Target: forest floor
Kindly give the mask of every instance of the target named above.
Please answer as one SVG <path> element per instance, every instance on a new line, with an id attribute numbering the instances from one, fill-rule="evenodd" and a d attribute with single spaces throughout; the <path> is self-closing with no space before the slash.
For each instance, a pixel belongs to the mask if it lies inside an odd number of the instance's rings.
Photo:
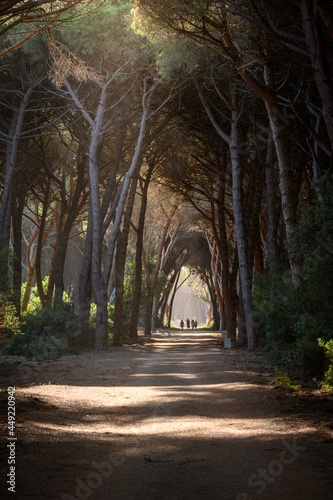
<path id="1" fill-rule="evenodd" d="M 78 355 L 66 355 L 55 361 L 31 362 L 20 356 L 0 355 L 0 388 L 16 385 L 16 424 L 15 459 L 16 486 L 15 495 L 7 494 L 20 499 L 55 500 L 186 500 L 190 499 L 235 500 L 333 500 L 333 394 L 316 389 L 289 394 L 276 383 L 274 368 L 266 363 L 260 353 L 249 353 L 240 349 L 224 349 L 220 333 L 193 331 L 155 333 L 149 342 L 121 346 L 106 352 L 88 351 Z M 2 492 L 9 472 L 8 457 L 11 449 L 5 444 L 1 448 L 1 461 L 4 466 L 1 474 Z M 7 392 L 1 390 L 2 424 L 1 435 L 7 438 Z"/>

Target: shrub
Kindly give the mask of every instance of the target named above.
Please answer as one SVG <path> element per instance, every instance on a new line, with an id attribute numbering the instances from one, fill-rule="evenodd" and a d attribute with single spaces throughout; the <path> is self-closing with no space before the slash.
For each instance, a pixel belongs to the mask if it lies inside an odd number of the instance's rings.
<path id="1" fill-rule="evenodd" d="M 269 272 L 257 280 L 252 302 L 253 308 L 253 326 L 258 330 L 263 330 L 266 334 L 266 347 L 272 360 L 278 364 L 291 364 L 302 373 L 310 375 L 318 375 L 323 373 L 325 363 L 323 351 L 318 344 L 317 337 L 322 338 L 326 342 L 332 339 L 333 325 L 333 296 L 331 292 L 333 285 L 333 241 L 331 241 L 333 232 L 333 184 L 332 179 L 324 179 L 325 183 L 320 184 L 322 199 L 305 208 L 303 217 L 293 232 L 289 242 L 290 248 L 298 260 L 301 270 L 297 284 L 293 283 L 288 270 L 283 270 L 273 273 Z"/>
<path id="2" fill-rule="evenodd" d="M 319 385 L 324 388 L 328 390 L 333 391 L 333 341 L 332 339 L 327 342 L 319 338 L 318 339 L 318 345 L 323 348 L 325 349 L 325 355 L 329 362 L 329 365 L 327 371 L 325 371 L 324 375 L 324 379 Z"/>
<path id="3" fill-rule="evenodd" d="M 17 354 L 36 359 L 55 359 L 71 348 L 81 346 L 87 342 L 87 337 L 82 333 L 78 316 L 75 314 L 73 305 L 68 303 L 59 308 L 55 309 L 49 304 L 43 308 L 35 310 L 34 314 L 30 312 L 25 316 L 25 321 L 21 326 L 21 334 L 13 336 L 7 349 L 8 354 Z"/>
<path id="4" fill-rule="evenodd" d="M 57 338 L 53 335 L 49 336 L 43 335 L 38 336 L 29 334 L 20 334 L 14 336 L 7 351 L 8 354 L 17 355 L 22 355 L 28 358 L 36 359 L 37 360 L 56 359 L 66 352 L 68 346 L 67 341 L 63 338 Z"/>
<path id="5" fill-rule="evenodd" d="M 42 309 L 42 304 L 39 296 L 37 284 L 31 288 L 29 301 L 27 309 L 23 314 L 23 319 L 28 315 L 32 315 L 36 313 Z M 63 304 L 72 304 L 72 300 L 64 290 L 63 295 Z M 43 289 L 45 293 L 47 292 L 49 276 L 45 276 L 42 282 Z M 21 302 L 24 296 L 27 284 L 26 282 L 21 285 Z"/>
<path id="6" fill-rule="evenodd" d="M 298 391 L 302 390 L 302 389 L 301 385 L 297 384 L 292 384 L 289 376 L 286 372 L 282 373 L 281 374 L 275 366 L 275 375 L 278 382 L 279 382 L 281 386 L 288 390 L 293 391 Z"/>
<path id="7" fill-rule="evenodd" d="M 15 306 L 9 299 L 5 293 L 0 291 L 0 341 L 3 341 L 20 331 L 20 325 Z"/>

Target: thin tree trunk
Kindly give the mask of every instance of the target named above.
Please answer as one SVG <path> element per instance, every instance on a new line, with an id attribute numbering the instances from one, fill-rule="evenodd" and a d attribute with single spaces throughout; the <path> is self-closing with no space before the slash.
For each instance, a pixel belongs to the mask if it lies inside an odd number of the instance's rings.
<path id="1" fill-rule="evenodd" d="M 271 271 L 276 272 L 278 265 L 278 258 L 277 235 L 278 226 L 277 207 L 277 199 L 275 186 L 274 163 L 274 149 L 272 138 L 269 138 L 267 149 L 265 169 L 266 190 L 267 204 L 268 230 L 268 235 L 267 239 L 269 256 L 270 267 Z"/>
<path id="2" fill-rule="evenodd" d="M 13 286 L 16 310 L 19 318 L 21 317 L 21 295 L 22 273 L 22 220 L 26 195 L 26 190 L 23 186 L 19 192 L 15 187 L 13 194 L 12 225 L 13 231 L 13 246 L 15 257 L 13 265 Z"/>
<path id="3" fill-rule="evenodd" d="M 45 306 L 46 302 L 46 294 L 43 289 L 41 267 L 41 258 L 44 241 L 44 234 L 46 222 L 47 213 L 49 206 L 50 179 L 48 177 L 47 182 L 45 189 L 42 212 L 40 220 L 39 232 L 38 236 L 36 256 L 36 275 L 37 287 L 40 300 L 43 307 Z"/>
<path id="4" fill-rule="evenodd" d="M 168 320 L 168 328 L 172 327 L 171 326 L 172 314 L 173 305 L 175 297 L 177 291 L 177 287 L 178 283 L 181 273 L 181 268 L 177 274 L 176 280 L 174 285 L 174 289 L 171 297 L 170 304 Z"/>
<path id="5" fill-rule="evenodd" d="M 35 85 L 30 85 L 23 96 L 20 107 L 17 113 L 14 115 L 9 132 L 10 142 L 7 147 L 6 158 L 6 169 L 0 207 L 0 251 L 5 245 L 4 237 L 6 232 L 5 229 L 6 220 L 8 220 L 7 213 L 12 201 L 12 189 L 15 169 L 16 167 L 18 151 L 23 125 L 24 114 L 30 99 L 34 86 Z"/>

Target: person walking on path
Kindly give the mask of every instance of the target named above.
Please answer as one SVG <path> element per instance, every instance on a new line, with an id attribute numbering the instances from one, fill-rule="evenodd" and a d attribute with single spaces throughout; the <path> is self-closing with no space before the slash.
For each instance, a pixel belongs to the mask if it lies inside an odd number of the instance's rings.
<path id="1" fill-rule="evenodd" d="M 184 327 L 184 323 L 183 318 L 180 323 L 180 324 L 182 331 Z"/>
<path id="2" fill-rule="evenodd" d="M 187 327 L 189 330 L 190 326 L 190 321 L 187 317 L 186 324 L 187 322 Z"/>

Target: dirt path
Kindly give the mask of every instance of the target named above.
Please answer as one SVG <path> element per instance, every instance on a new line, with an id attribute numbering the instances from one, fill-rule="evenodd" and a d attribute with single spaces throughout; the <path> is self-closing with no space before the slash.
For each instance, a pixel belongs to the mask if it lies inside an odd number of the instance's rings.
<path id="1" fill-rule="evenodd" d="M 66 356 L 57 361 L 31 364 L 19 357 L 1 357 L 1 388 L 16 384 L 17 391 L 16 497 L 20 499 L 137 500 L 185 500 L 190 499 L 257 500 L 333 500 L 333 453 L 332 396 L 323 393 L 287 394 L 276 386 L 271 369 L 263 365 L 259 358 L 242 351 L 222 350 L 219 334 L 185 332 L 155 335 L 152 343 L 118 348 L 108 352 L 90 352 L 76 356 Z M 8 450 L 2 447 L 0 459 L 6 466 L 1 475 L 2 482 L 6 474 Z M 6 394 L 2 392 L 3 406 L 6 412 Z M 5 426 L 1 435 L 8 435 Z"/>

